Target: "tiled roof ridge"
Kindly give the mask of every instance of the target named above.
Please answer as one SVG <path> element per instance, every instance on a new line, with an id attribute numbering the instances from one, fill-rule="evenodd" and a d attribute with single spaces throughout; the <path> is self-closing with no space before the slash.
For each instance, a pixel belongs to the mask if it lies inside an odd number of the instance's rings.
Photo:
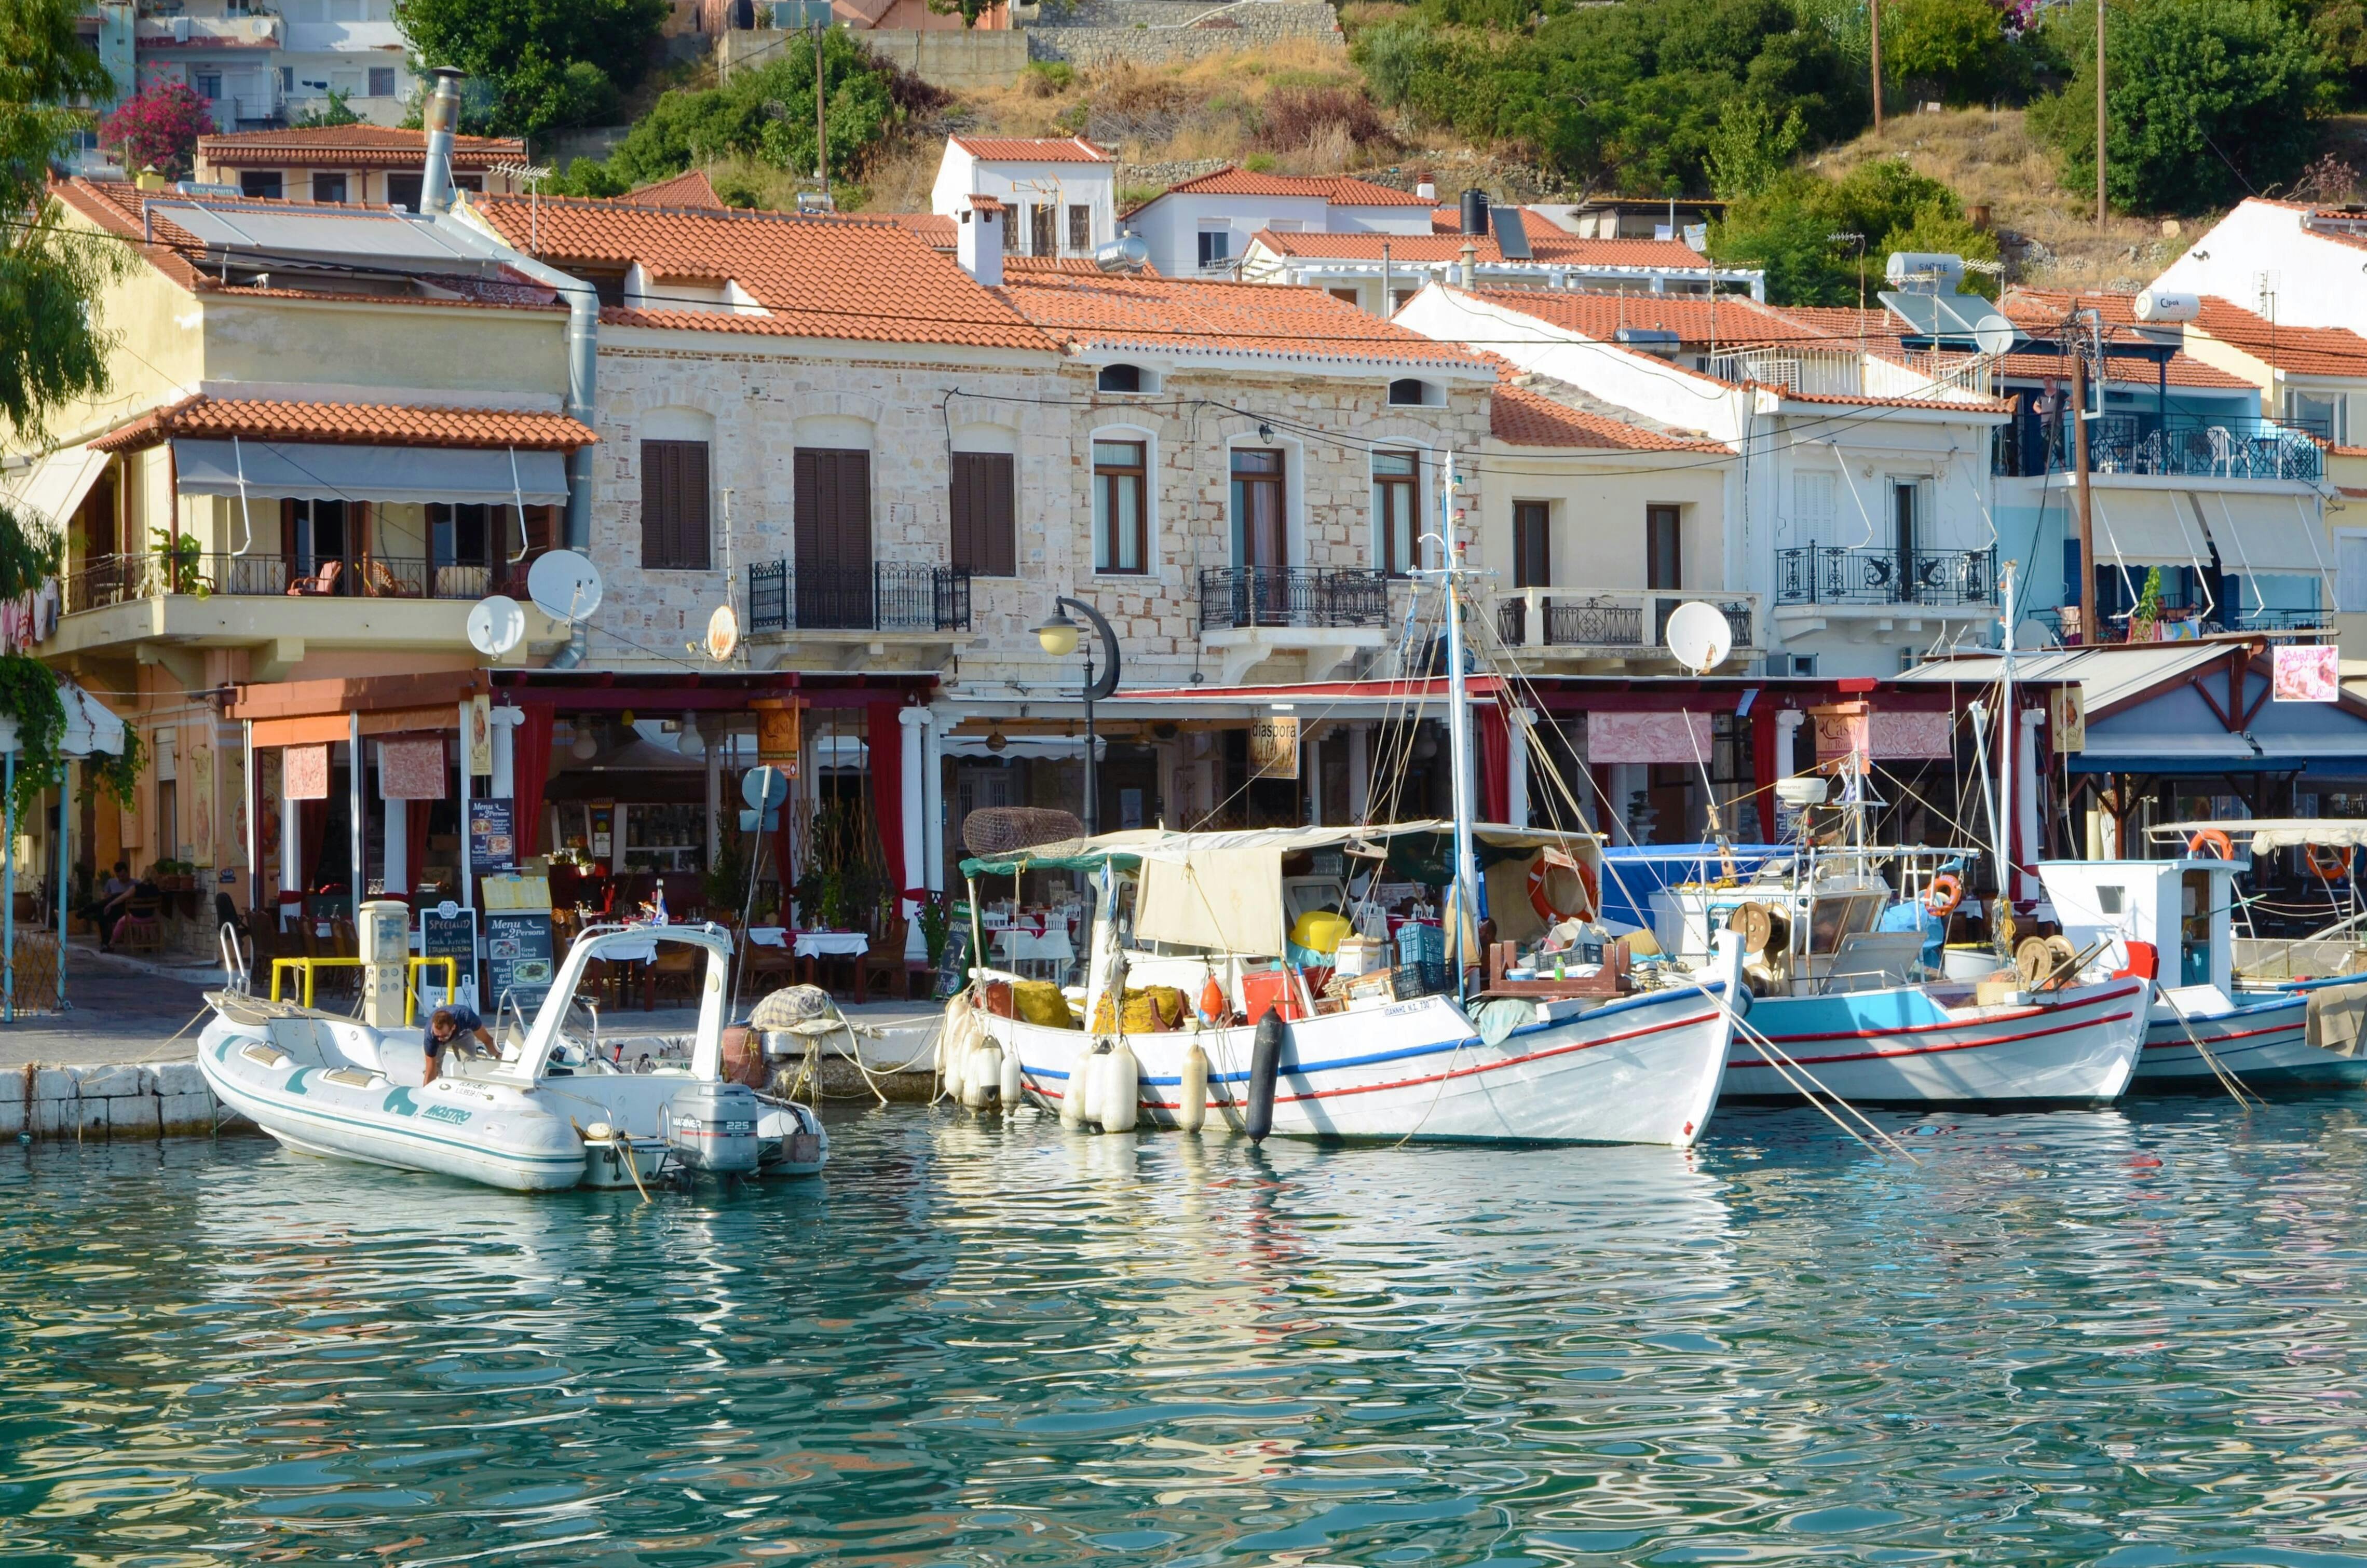
<path id="1" fill-rule="evenodd" d="M 596 434 L 566 413 L 505 409 L 260 398 L 220 398 L 201 393 L 178 399 L 90 442 L 90 449 L 108 453 L 141 450 L 181 434 L 249 436 L 254 439 L 335 444 L 387 444 L 468 448 L 522 447 L 541 450 L 569 449 L 598 441 Z"/>
<path id="2" fill-rule="evenodd" d="M 1673 442 L 1705 443 L 1725 451 L 1732 449 L 1698 431 L 1683 429 L 1652 416 L 1601 398 L 1582 388 L 1540 371 L 1529 369 L 1488 350 L 1472 350 L 1475 356 L 1497 368 L 1500 383 L 1545 400 L 1576 413 L 1591 415 Z"/>

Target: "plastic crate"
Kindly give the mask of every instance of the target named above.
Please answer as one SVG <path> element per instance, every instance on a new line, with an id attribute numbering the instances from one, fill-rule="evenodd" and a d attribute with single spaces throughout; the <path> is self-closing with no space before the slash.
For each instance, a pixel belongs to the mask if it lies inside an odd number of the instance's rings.
<path id="1" fill-rule="evenodd" d="M 1389 971 L 1391 990 L 1394 999 L 1402 1001 L 1444 993 L 1448 989 L 1446 963 L 1441 958 L 1396 966 Z"/>

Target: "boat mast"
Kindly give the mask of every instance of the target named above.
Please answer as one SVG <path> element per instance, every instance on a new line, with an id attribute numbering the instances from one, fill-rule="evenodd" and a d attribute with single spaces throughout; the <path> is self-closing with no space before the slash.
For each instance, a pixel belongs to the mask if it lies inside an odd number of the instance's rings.
<path id="1" fill-rule="evenodd" d="M 1454 863 L 1452 878 L 1460 891 L 1447 940 L 1457 995 L 1462 996 L 1471 955 L 1462 949 L 1465 926 L 1476 934 L 1480 918 L 1477 880 L 1474 872 L 1470 785 L 1471 738 L 1464 665 L 1464 641 L 1460 599 L 1461 549 L 1455 525 L 1455 454 L 1448 450 L 1443 472 L 1441 535 L 1444 548 L 1443 579 L 1446 594 L 1447 666 Z"/>
<path id="2" fill-rule="evenodd" d="M 2016 872 L 2014 851 L 2014 738 L 2018 726 L 2014 706 L 2015 642 L 2013 562 L 2008 559 L 2000 573 L 2002 613 L 2002 658 L 1999 729 L 1999 780 L 1997 830 L 1999 842 L 1999 896 L 2010 913 L 2013 897 Z"/>

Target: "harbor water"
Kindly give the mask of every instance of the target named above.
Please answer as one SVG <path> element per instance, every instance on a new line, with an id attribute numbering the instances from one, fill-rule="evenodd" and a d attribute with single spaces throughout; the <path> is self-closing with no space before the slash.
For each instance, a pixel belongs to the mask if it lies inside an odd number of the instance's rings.
<path id="1" fill-rule="evenodd" d="M 289 1155 L 261 1139 L 8 1150 L 0 1213 L 0 1560 L 20 1564 L 1640 1563 L 2320 1564 L 2367 1562 L 2367 1101 L 2336 1098 L 2241 1112 L 2223 1101 L 2152 1101 L 2096 1112 L 1886 1119 L 1922 1163 L 1873 1159 L 1809 1111 L 1726 1112 L 1701 1150 L 1326 1148 L 1159 1134 L 1110 1137 L 902 1107 L 835 1118 L 828 1177 L 732 1193 L 518 1195 Z"/>

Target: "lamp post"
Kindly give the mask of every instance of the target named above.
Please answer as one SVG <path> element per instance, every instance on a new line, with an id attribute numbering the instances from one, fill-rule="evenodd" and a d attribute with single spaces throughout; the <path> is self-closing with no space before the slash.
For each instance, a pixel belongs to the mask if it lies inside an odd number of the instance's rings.
<path id="1" fill-rule="evenodd" d="M 1104 667 L 1097 676 L 1091 649 L 1086 652 L 1082 695 L 1087 739 L 1084 782 L 1084 823 L 1088 835 L 1098 834 L 1098 794 L 1093 703 L 1113 694 L 1119 677 L 1120 662 L 1117 641 L 1110 623 L 1092 605 L 1071 597 L 1057 597 L 1053 614 L 1035 629 L 1042 649 L 1054 659 L 1064 659 L 1079 649 L 1082 627 L 1061 612 L 1070 608 L 1080 613 L 1098 635 L 1104 653 Z"/>

